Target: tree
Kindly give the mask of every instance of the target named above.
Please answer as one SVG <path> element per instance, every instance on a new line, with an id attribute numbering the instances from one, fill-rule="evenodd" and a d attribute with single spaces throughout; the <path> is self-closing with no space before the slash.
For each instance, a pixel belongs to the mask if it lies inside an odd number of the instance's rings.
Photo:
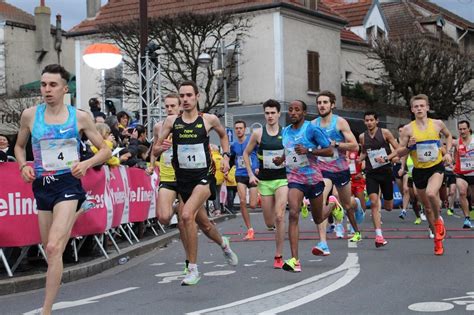
<path id="1" fill-rule="evenodd" d="M 225 38 L 226 47 L 231 47 L 225 61 L 226 76 L 229 87 L 233 82 L 240 80 L 236 70 L 235 63 L 241 41 L 247 36 L 250 25 L 250 18 L 240 15 L 235 15 L 220 13 L 199 14 L 186 12 L 174 15 L 160 16 L 149 20 L 148 32 L 150 41 L 157 43 L 161 50 L 160 55 L 161 72 L 163 80 L 162 87 L 165 92 L 176 92 L 180 83 L 185 80 L 192 80 L 198 84 L 205 99 L 205 104 L 201 110 L 207 112 L 222 102 L 223 80 L 219 80 L 216 71 L 219 52 L 219 38 Z M 124 61 L 124 77 L 121 83 L 124 87 L 125 93 L 129 95 L 138 96 L 139 89 L 137 81 L 130 77 L 138 77 L 139 61 L 139 20 L 132 20 L 123 23 L 111 24 L 102 26 L 99 31 L 105 38 L 111 40 L 121 49 L 125 56 Z M 210 54 L 214 61 L 208 68 L 199 67 L 198 56 L 205 51 Z"/>
<path id="2" fill-rule="evenodd" d="M 429 96 L 431 113 L 434 118 L 447 119 L 454 116 L 467 115 L 473 111 L 474 88 L 474 78 L 473 55 L 462 53 L 456 44 L 447 39 L 441 40 L 428 37 L 410 36 L 390 41 L 385 39 L 377 40 L 372 51 L 379 62 L 372 70 L 378 70 L 379 76 L 378 81 L 387 92 L 388 102 L 392 104 L 399 99 L 409 110 L 411 97 L 421 93 Z"/>

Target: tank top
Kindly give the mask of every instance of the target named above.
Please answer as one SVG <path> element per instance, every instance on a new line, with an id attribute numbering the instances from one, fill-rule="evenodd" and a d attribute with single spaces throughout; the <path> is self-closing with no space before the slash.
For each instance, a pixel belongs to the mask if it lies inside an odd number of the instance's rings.
<path id="1" fill-rule="evenodd" d="M 339 172 L 347 170 L 349 167 L 348 163 L 345 157 L 345 151 L 335 147 L 333 157 L 318 157 L 319 164 L 319 168 L 323 171 L 332 172 Z M 341 131 L 337 129 L 337 121 L 340 116 L 333 114 L 330 122 L 326 127 L 321 126 L 322 119 L 320 116 L 311 122 L 322 129 L 325 132 L 329 139 L 338 142 L 344 142 L 345 138 Z"/>
<path id="2" fill-rule="evenodd" d="M 295 151 L 295 146 L 299 144 L 307 148 L 315 148 L 318 146 L 307 138 L 307 129 L 312 126 L 310 121 L 305 121 L 301 127 L 295 130 L 292 125 L 289 125 L 283 129 L 282 136 L 283 134 L 283 144 L 285 148 L 285 157 L 287 177 L 289 183 L 295 183 L 307 185 L 314 185 L 324 180 L 323 179 L 321 172 L 318 167 L 318 157 L 310 153 L 303 155 L 297 154 Z"/>
<path id="3" fill-rule="evenodd" d="M 366 130 L 364 133 L 364 143 L 363 147 L 367 154 L 365 159 L 366 167 L 366 173 L 376 169 L 384 169 L 391 168 L 390 162 L 379 163 L 374 159 L 380 156 L 385 157 L 391 154 L 391 149 L 388 143 L 384 138 L 381 127 L 377 129 L 373 138 L 369 135 L 369 131 Z"/>
<path id="4" fill-rule="evenodd" d="M 460 137 L 458 140 L 458 144 L 456 160 L 454 171 L 457 174 L 468 176 L 474 176 L 474 139 L 471 135 L 471 140 L 469 144 L 465 145 Z"/>
<path id="5" fill-rule="evenodd" d="M 169 149 L 161 153 L 159 161 L 160 179 L 161 182 L 175 182 L 176 180 L 175 172 L 172 163 L 173 149 L 171 146 Z M 169 140 L 173 139 L 172 138 L 171 134 L 168 140 Z"/>
<path id="6" fill-rule="evenodd" d="M 209 143 L 209 139 L 202 115 L 200 112 L 195 121 L 191 123 L 185 123 L 181 116 L 178 116 L 173 124 L 172 131 L 173 152 L 172 163 L 175 170 L 177 181 L 188 182 L 196 181 L 207 178 L 210 175 L 214 175 L 215 168 L 211 158 Z"/>
<path id="7" fill-rule="evenodd" d="M 238 142 L 238 139 L 231 144 L 230 149 L 232 155 L 235 154 L 235 161 L 236 169 L 235 176 L 241 176 L 248 177 L 247 170 L 243 158 L 243 153 L 251 137 L 246 137 L 246 139 L 241 143 Z M 256 146 L 250 155 L 250 160 L 253 171 L 258 167 L 257 152 L 258 148 Z"/>
<path id="8" fill-rule="evenodd" d="M 441 146 L 439 133 L 436 130 L 432 119 L 428 119 L 427 124 L 427 128 L 424 130 L 420 130 L 417 125 L 415 120 L 410 123 L 413 131 L 413 137 L 415 137 L 417 142 L 414 146 L 409 148 L 410 150 L 410 156 L 412 157 L 415 168 L 429 168 L 438 164 L 442 161 L 442 154 L 440 148 Z"/>
<path id="9" fill-rule="evenodd" d="M 72 164 L 80 161 L 80 145 L 81 141 L 77 123 L 77 109 L 67 104 L 68 114 L 68 118 L 64 124 L 46 124 L 44 117 L 46 108 L 46 104 L 41 104 L 37 106 L 32 131 L 32 145 L 34 160 L 34 168 L 36 177 L 57 175 L 71 173 Z"/>
<path id="10" fill-rule="evenodd" d="M 273 163 L 273 158 L 279 156 L 283 156 L 284 152 L 284 149 L 282 141 L 282 129 L 280 125 L 279 129 L 278 134 L 274 136 L 268 135 L 266 124 L 262 129 L 262 135 L 260 143 L 257 152 L 257 156 L 259 163 L 259 173 L 257 177 L 261 180 L 267 180 L 286 179 L 286 172 L 284 164 L 278 166 Z"/>

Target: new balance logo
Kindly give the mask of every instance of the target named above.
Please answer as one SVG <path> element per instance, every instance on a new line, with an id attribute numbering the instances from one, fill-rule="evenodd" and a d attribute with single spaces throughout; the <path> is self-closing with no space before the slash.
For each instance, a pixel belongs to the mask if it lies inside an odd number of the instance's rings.
<path id="1" fill-rule="evenodd" d="M 61 129 L 59 130 L 60 134 L 63 134 L 71 130 L 73 128 L 69 128 L 67 129 L 63 129 L 65 130 Z"/>

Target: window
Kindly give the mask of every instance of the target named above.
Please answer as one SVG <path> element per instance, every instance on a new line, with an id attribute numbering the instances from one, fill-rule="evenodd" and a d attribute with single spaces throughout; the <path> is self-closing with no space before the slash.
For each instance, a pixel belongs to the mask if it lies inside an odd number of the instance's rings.
<path id="1" fill-rule="evenodd" d="M 308 91 L 313 92 L 318 92 L 320 89 L 320 81 L 319 60 L 319 52 L 309 51 L 307 53 L 308 81 Z"/>

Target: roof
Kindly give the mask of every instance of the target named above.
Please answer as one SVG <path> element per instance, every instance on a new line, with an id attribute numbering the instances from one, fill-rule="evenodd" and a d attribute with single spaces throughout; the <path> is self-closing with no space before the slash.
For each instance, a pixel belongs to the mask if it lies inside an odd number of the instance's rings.
<path id="1" fill-rule="evenodd" d="M 455 24 L 464 29 L 470 28 L 474 30 L 474 23 L 463 18 L 429 1 L 423 0 L 412 0 L 412 3 L 433 13 L 434 14 L 440 14 L 447 20 Z"/>
<path id="2" fill-rule="evenodd" d="M 34 25 L 34 16 L 14 6 L 3 1 L 1 1 L 0 4 L 0 20 L 9 21 L 25 24 L 32 25 Z"/>
<path id="3" fill-rule="evenodd" d="M 310 10 L 303 5 L 301 0 L 186 0 L 148 0 L 148 16 L 152 18 L 164 15 L 174 14 L 185 11 L 198 13 L 215 12 L 242 12 L 284 5 L 288 7 L 313 11 L 313 12 L 335 20 L 340 23 L 344 23 L 344 19 L 340 16 L 327 5 L 318 0 L 317 10 Z M 100 25 L 112 24 L 139 18 L 139 0 L 109 0 L 107 4 L 102 6 L 95 18 L 84 20 L 70 30 L 71 35 L 86 33 L 95 33 Z"/>
<path id="4" fill-rule="evenodd" d="M 363 25 L 366 16 L 372 6 L 372 0 L 361 0 L 357 2 L 351 3 L 345 3 L 344 0 L 324 0 L 324 3 L 333 9 L 338 14 L 342 16 L 349 21 L 349 26 L 356 26 Z"/>
<path id="5" fill-rule="evenodd" d="M 350 42 L 352 43 L 363 44 L 367 45 L 367 42 L 363 39 L 351 31 L 347 29 L 342 29 L 341 32 L 341 36 L 340 36 L 342 41 Z"/>
<path id="6" fill-rule="evenodd" d="M 428 31 L 424 28 L 423 28 L 417 19 L 422 17 L 420 13 L 413 9 L 408 3 L 404 2 L 400 3 L 396 2 L 389 3 L 383 3 L 381 4 L 383 12 L 390 28 L 389 37 L 392 38 L 404 37 L 408 34 L 416 34 L 425 33 Z"/>

